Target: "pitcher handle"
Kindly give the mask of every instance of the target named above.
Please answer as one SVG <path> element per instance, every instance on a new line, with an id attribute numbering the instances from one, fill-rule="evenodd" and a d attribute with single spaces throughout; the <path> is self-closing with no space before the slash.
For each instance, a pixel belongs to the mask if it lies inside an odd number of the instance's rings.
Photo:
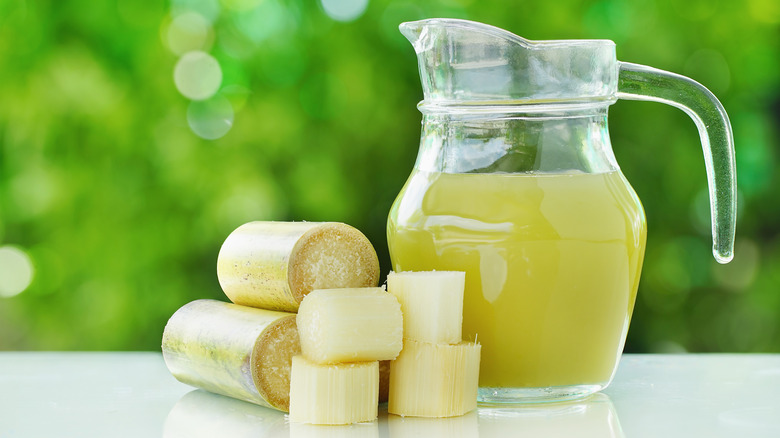
<path id="1" fill-rule="evenodd" d="M 736 221 L 736 174 L 733 135 L 728 116 L 718 99 L 705 87 L 692 79 L 669 72 L 633 63 L 619 62 L 618 98 L 623 99 L 661 102 L 679 108 L 688 114 L 696 124 L 700 135 L 708 180 L 712 226 L 713 246 L 713 254 L 718 263 L 728 263 L 733 257 L 733 251 Z"/>

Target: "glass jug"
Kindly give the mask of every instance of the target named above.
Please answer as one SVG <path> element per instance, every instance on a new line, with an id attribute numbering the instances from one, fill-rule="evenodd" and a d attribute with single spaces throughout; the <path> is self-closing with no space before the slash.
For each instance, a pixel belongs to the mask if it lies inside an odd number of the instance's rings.
<path id="1" fill-rule="evenodd" d="M 658 101 L 681 108 L 692 117 L 699 129 L 709 182 L 715 258 L 722 264 L 731 260 L 735 227 L 736 180 L 732 134 L 727 115 L 715 97 L 700 84 L 679 75 L 617 60 L 612 40 L 530 41 L 498 28 L 465 20 L 433 19 L 401 24 L 400 29 L 416 49 L 425 99 L 417 106 L 423 114 L 420 148 L 414 169 L 390 211 L 387 234 L 394 271 L 454 270 L 467 272 L 463 322 L 464 338 L 482 343 L 479 402 L 504 403 L 574 399 L 604 389 L 613 377 L 624 344 L 638 286 L 646 242 L 646 223 L 642 205 L 614 159 L 607 128 L 607 109 L 617 98 Z"/>

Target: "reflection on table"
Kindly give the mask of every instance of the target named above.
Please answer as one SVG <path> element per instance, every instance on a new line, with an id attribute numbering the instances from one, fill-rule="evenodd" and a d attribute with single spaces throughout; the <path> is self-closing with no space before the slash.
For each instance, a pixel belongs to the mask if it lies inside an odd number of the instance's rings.
<path id="1" fill-rule="evenodd" d="M 163 438 L 171 438 L 228 437 L 232 438 L 251 437 L 257 438 L 262 437 L 283 436 L 287 434 L 288 427 L 284 413 L 279 411 L 197 389 L 186 394 L 171 408 L 164 425 Z"/>
<path id="2" fill-rule="evenodd" d="M 533 436 L 570 437 L 575 436 L 583 438 L 593 437 L 613 438 L 624 437 L 613 403 L 606 394 L 598 393 L 579 401 L 507 407 L 480 407 L 477 412 L 479 419 L 479 437 L 518 436 Z"/>
<path id="3" fill-rule="evenodd" d="M 202 438 L 218 436 L 234 438 L 250 437 L 254 438 L 277 437 L 304 438 L 375 438 L 379 437 L 402 438 L 410 437 L 445 438 L 501 437 L 522 435 L 533 436 L 566 436 L 615 438 L 624 437 L 614 407 L 607 394 L 597 394 L 581 401 L 520 406 L 483 406 L 463 416 L 446 418 L 431 418 L 403 417 L 387 414 L 386 405 L 380 406 L 378 421 L 342 426 L 326 426 L 290 423 L 285 413 L 196 389 L 186 394 L 173 406 L 165 422 L 163 437 L 168 438 Z"/>
<path id="4" fill-rule="evenodd" d="M 290 425 L 284 413 L 190 388 L 175 380 L 167 369 L 159 353 L 122 353 L 0 352 L 0 438 L 55 437 L 61 438 L 124 437 L 237 437 L 375 437 L 420 436 L 424 438 L 449 437 L 585 436 L 647 438 L 706 437 L 710 438 L 757 437 L 780 438 L 780 354 L 728 354 L 624 355 L 613 383 L 601 394 L 576 402 L 515 407 L 501 406 L 483 406 L 469 415 L 442 420 L 398 417 L 387 414 L 386 406 L 380 406 L 379 420 L 371 423 L 341 427 Z"/>

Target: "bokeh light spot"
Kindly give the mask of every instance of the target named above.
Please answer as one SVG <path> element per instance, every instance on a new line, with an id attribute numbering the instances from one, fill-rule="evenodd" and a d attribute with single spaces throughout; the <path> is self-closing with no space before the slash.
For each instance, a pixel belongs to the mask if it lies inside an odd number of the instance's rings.
<path id="1" fill-rule="evenodd" d="M 186 97 L 193 100 L 202 100 L 207 99 L 214 95 L 218 90 L 222 81 L 222 72 L 218 61 L 210 55 L 201 51 L 193 51 L 187 53 L 180 58 L 175 67 L 174 72 L 174 81 L 179 92 Z"/>
<path id="2" fill-rule="evenodd" d="M 365 11 L 368 4 L 368 0 L 321 0 L 321 4 L 324 11 L 329 17 L 335 20 L 344 22 L 353 21 L 362 15 Z"/>
<path id="3" fill-rule="evenodd" d="M 30 165 L 9 181 L 9 198 L 12 202 L 14 215 L 21 218 L 32 218 L 46 213 L 52 206 L 56 200 L 61 187 L 60 181 L 47 169 L 36 165 Z"/>
<path id="4" fill-rule="evenodd" d="M 205 17 L 196 12 L 188 11 L 177 16 L 173 19 L 168 27 L 166 38 L 166 42 L 170 50 L 177 55 L 182 55 L 188 52 L 198 50 L 208 50 L 212 44 L 214 36 L 211 24 Z"/>
<path id="5" fill-rule="evenodd" d="M 204 17 L 211 22 L 214 22 L 219 15 L 221 8 L 218 0 L 171 0 L 171 10 L 174 16 L 190 11 L 194 11 Z"/>
<path id="6" fill-rule="evenodd" d="M 12 297 L 24 291 L 32 282 L 34 270 L 32 262 L 29 256 L 22 250 L 13 246 L 2 246 L 0 249 L 0 297 Z"/>
<path id="7" fill-rule="evenodd" d="M 291 18 L 288 11 L 285 7 L 275 0 L 265 0 L 252 9 L 233 16 L 234 23 L 239 32 L 246 38 L 255 43 L 263 42 L 283 30 L 290 30 L 294 28 L 295 24 Z"/>
<path id="8" fill-rule="evenodd" d="M 221 95 L 217 95 L 210 99 L 190 102 L 187 112 L 187 120 L 190 127 L 195 134 L 202 138 L 209 140 L 214 140 L 222 137 L 231 129 L 234 119 L 234 111 L 228 99 Z"/>

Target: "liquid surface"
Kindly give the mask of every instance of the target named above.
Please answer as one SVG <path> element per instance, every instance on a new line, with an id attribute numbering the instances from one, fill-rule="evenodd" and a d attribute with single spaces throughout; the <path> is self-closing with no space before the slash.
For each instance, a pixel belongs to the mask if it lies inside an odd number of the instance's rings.
<path id="1" fill-rule="evenodd" d="M 594 174 L 572 173 L 544 174 L 447 174 L 414 171 L 391 210 L 388 226 L 388 240 L 394 271 L 457 270 L 466 272 L 463 338 L 481 342 L 480 387 L 529 388 L 599 383 L 606 385 L 611 379 L 622 350 L 637 290 L 645 246 L 646 230 L 644 213 L 637 197 L 620 172 Z"/>

